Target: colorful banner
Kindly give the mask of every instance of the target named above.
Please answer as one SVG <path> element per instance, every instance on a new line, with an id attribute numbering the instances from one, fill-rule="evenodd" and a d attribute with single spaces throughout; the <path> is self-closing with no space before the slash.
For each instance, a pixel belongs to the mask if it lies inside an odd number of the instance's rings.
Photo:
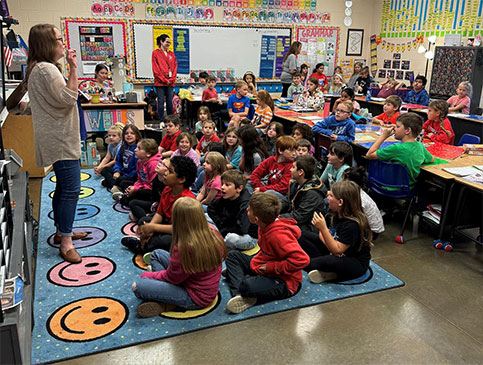
<path id="1" fill-rule="evenodd" d="M 281 75 L 282 71 L 282 67 L 283 59 L 291 44 L 291 40 L 289 36 L 278 36 L 276 42 L 276 67 L 275 76 L 278 77 Z"/>
<path id="2" fill-rule="evenodd" d="M 188 74 L 190 70 L 190 65 L 189 42 L 189 30 L 185 28 L 174 28 L 174 51 L 176 58 L 178 66 L 177 71 L 180 74 Z"/>
<path id="3" fill-rule="evenodd" d="M 382 6 L 381 29 L 381 36 L 387 38 L 414 37 L 419 34 L 427 36 L 433 35 L 440 36 L 451 33 L 461 33 L 463 37 L 472 37 L 479 34 L 483 36 L 483 0 L 384 0 Z"/>
<path id="4" fill-rule="evenodd" d="M 273 78 L 274 62 L 276 57 L 277 37 L 274 36 L 262 35 L 261 46 L 260 69 L 259 78 Z"/>

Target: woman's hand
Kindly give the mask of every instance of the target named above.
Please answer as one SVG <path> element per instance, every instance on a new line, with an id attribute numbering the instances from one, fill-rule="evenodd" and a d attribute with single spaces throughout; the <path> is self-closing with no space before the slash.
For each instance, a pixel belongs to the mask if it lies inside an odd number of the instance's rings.
<path id="1" fill-rule="evenodd" d="M 312 220 L 312 222 L 313 226 L 317 228 L 319 231 L 324 229 L 327 228 L 327 227 L 325 219 L 321 213 L 316 212 L 315 211 Z"/>
<path id="2" fill-rule="evenodd" d="M 68 64 L 71 69 L 76 69 L 77 67 L 76 49 L 68 49 L 66 53 L 66 60 Z"/>

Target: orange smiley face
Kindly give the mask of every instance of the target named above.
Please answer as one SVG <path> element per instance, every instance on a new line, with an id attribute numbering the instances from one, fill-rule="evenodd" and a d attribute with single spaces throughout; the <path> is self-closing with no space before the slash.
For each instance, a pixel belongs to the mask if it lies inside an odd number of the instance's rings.
<path id="1" fill-rule="evenodd" d="M 51 315 L 46 324 L 48 332 L 54 337 L 60 340 L 71 342 L 82 342 L 94 340 L 110 334 L 121 328 L 128 319 L 129 311 L 127 306 L 123 303 L 113 298 L 101 297 L 92 297 L 83 299 L 70 303 L 65 306 L 58 309 Z"/>

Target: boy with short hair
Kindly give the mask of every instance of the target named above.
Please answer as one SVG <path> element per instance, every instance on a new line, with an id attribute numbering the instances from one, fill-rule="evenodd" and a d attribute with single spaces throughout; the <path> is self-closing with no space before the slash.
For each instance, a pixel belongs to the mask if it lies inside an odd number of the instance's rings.
<path id="1" fill-rule="evenodd" d="M 218 98 L 218 96 L 217 92 L 215 88 L 216 83 L 216 79 L 213 75 L 209 75 L 207 79 L 207 87 L 203 92 L 202 97 L 202 101 L 205 102 L 210 102 L 217 103 L 221 105 L 222 101 Z"/>
<path id="2" fill-rule="evenodd" d="M 310 150 L 312 146 L 310 142 L 306 139 L 301 139 L 297 141 L 297 145 L 296 156 L 311 156 Z"/>
<path id="3" fill-rule="evenodd" d="M 387 97 L 384 104 L 383 109 L 383 113 L 374 118 L 373 122 L 381 125 L 390 124 L 396 124 L 396 120 L 399 115 L 399 109 L 402 103 L 402 101 L 400 97 L 396 95 L 392 95 Z"/>
<path id="4" fill-rule="evenodd" d="M 321 179 L 324 184 L 328 184 L 330 189 L 334 183 L 342 180 L 343 172 L 352 165 L 352 161 L 353 153 L 352 147 L 346 142 L 333 142 L 329 148 L 328 159 L 328 163 L 323 173 L 322 174 Z"/>
<path id="5" fill-rule="evenodd" d="M 228 248 L 244 250 L 252 249 L 256 245 L 258 237 L 257 230 L 257 226 L 248 221 L 247 208 L 250 197 L 250 195 L 246 188 L 246 180 L 241 171 L 233 169 L 224 172 L 221 176 L 222 188 L 222 198 L 214 201 L 207 207 L 207 213 L 214 223 L 223 237 Z"/>
<path id="6" fill-rule="evenodd" d="M 229 97 L 227 107 L 229 115 L 231 119 L 229 124 L 229 128 L 233 126 L 238 128 L 240 120 L 247 117 L 249 111 L 250 105 L 250 100 L 247 95 L 248 93 L 248 86 L 246 82 L 242 81 L 238 81 L 235 85 L 235 91 L 237 92 Z"/>
<path id="7" fill-rule="evenodd" d="M 176 140 L 178 136 L 181 132 L 179 128 L 181 122 L 179 117 L 175 115 L 169 115 L 165 117 L 165 126 L 166 134 L 162 140 L 159 146 L 158 150 L 162 157 L 163 158 L 169 158 L 177 149 Z"/>
<path id="8" fill-rule="evenodd" d="M 289 88 L 287 94 L 287 96 L 291 98 L 291 96 L 292 98 L 294 93 L 300 95 L 304 92 L 305 88 L 304 87 L 301 83 L 301 73 L 297 71 L 292 75 L 292 83 Z"/>
<path id="9" fill-rule="evenodd" d="M 323 120 L 316 123 L 312 128 L 312 132 L 320 133 L 329 136 L 334 141 L 343 141 L 351 143 L 355 140 L 355 122 L 350 118 L 354 107 L 351 101 L 341 101 L 335 110 L 335 114 L 328 117 Z"/>
<path id="10" fill-rule="evenodd" d="M 422 130 L 423 120 L 418 114 L 410 112 L 401 115 L 397 118 L 396 125 L 390 125 L 382 130 L 382 134 L 371 147 L 365 156 L 369 159 L 377 159 L 399 163 L 406 165 L 409 175 L 410 185 L 414 186 L 422 164 L 432 163 L 435 159 L 426 149 L 422 143 L 416 141 L 416 138 Z M 394 133 L 394 137 L 402 142 L 394 144 L 379 150 L 381 144 Z"/>
<path id="11" fill-rule="evenodd" d="M 196 151 L 200 157 L 201 156 L 204 155 L 207 151 L 209 142 L 220 142 L 219 138 L 216 134 L 215 127 L 216 129 L 216 127 L 215 123 L 211 120 L 207 120 L 203 122 L 203 129 L 202 127 L 203 136 L 196 147 Z"/>
<path id="12" fill-rule="evenodd" d="M 308 265 L 310 260 L 306 253 L 302 250 L 297 241 L 301 234 L 300 228 L 296 224 L 294 219 L 278 218 L 280 211 L 280 201 L 275 195 L 264 193 L 256 193 L 250 199 L 247 211 L 248 218 L 252 224 L 258 224 L 258 243 L 260 250 L 253 258 L 239 251 L 230 251 L 226 260 L 226 277 L 233 297 L 227 302 L 227 309 L 233 313 L 239 313 L 254 305 L 276 300 L 286 299 L 296 294 L 300 289 L 302 278 L 302 269 Z"/>
<path id="13" fill-rule="evenodd" d="M 418 75 L 412 83 L 413 89 L 409 91 L 409 92 L 404 100 L 405 103 L 412 104 L 423 105 L 427 106 L 429 103 L 429 95 L 425 89 L 425 86 L 427 82 L 426 76 Z"/>
<path id="14" fill-rule="evenodd" d="M 287 136 L 283 136 L 278 138 L 275 144 L 277 154 L 266 159 L 254 170 L 250 176 L 251 184 L 255 192 L 269 192 L 274 194 L 282 199 L 288 190 L 291 176 L 290 169 L 294 160 L 297 143 L 293 137 Z M 262 181 L 263 178 L 268 178 L 268 183 L 263 185 Z"/>
<path id="15" fill-rule="evenodd" d="M 189 188 L 193 183 L 196 177 L 197 168 L 193 160 L 188 157 L 182 156 L 176 156 L 170 159 L 168 170 L 164 178 L 166 186 L 163 190 L 157 210 L 150 222 L 143 224 L 138 227 L 137 232 L 140 238 L 133 236 L 124 236 L 120 243 L 135 253 L 143 252 L 142 253 L 150 252 L 159 248 L 168 251 L 170 250 L 172 238 L 172 207 L 176 200 L 182 197 L 196 198 Z"/>
<path id="16" fill-rule="evenodd" d="M 191 93 L 195 96 L 202 96 L 202 95 L 207 88 L 207 79 L 209 76 L 207 72 L 203 71 L 202 70 L 199 74 L 198 79 L 199 85 L 192 85 L 190 88 Z"/>
<path id="17" fill-rule="evenodd" d="M 319 178 L 315 175 L 316 167 L 316 160 L 311 156 L 297 156 L 291 169 L 292 180 L 290 183 L 288 194 L 282 201 L 282 212 L 285 212 L 279 216 L 285 218 L 292 218 L 296 220 L 297 224 L 302 231 L 316 231 L 316 229 L 311 223 L 315 211 L 322 212 L 325 205 L 324 201 L 327 191 Z"/>

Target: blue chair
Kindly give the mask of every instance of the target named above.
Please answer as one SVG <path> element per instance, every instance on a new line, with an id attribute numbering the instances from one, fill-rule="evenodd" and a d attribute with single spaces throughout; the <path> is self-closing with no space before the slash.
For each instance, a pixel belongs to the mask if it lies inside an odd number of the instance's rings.
<path id="1" fill-rule="evenodd" d="M 252 104 L 250 104 L 249 110 L 247 116 L 248 119 L 252 120 L 255 114 L 255 106 Z"/>
<path id="2" fill-rule="evenodd" d="M 403 234 L 415 197 L 414 189 L 411 189 L 408 171 L 404 165 L 398 163 L 394 163 L 378 160 L 371 160 L 369 165 L 368 174 L 368 185 L 369 189 L 380 195 L 394 199 L 402 199 L 409 200 L 408 208 L 401 229 L 400 235 L 396 237 L 396 242 L 401 244 L 405 242 Z"/>
<path id="3" fill-rule="evenodd" d="M 464 134 L 460 139 L 458 143 L 458 146 L 462 146 L 464 144 L 480 144 L 481 139 L 480 138 L 480 137 L 470 134 Z"/>

